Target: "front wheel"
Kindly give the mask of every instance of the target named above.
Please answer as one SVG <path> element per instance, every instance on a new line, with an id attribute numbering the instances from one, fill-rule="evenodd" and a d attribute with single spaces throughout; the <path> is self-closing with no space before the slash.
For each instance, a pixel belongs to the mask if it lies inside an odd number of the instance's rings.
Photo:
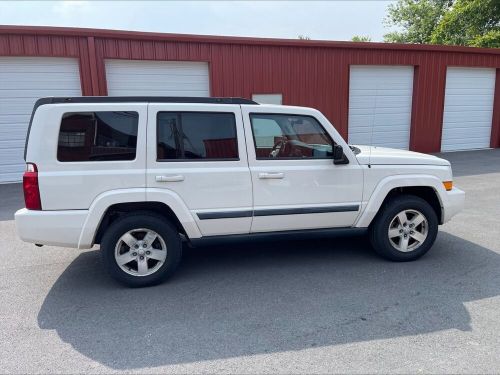
<path id="1" fill-rule="evenodd" d="M 153 213 L 136 213 L 121 217 L 111 224 L 104 234 L 101 243 L 101 247 L 104 264 L 111 276 L 120 282 L 132 287 L 140 287 L 158 284 L 174 273 L 181 259 L 182 245 L 181 239 L 174 226 L 161 216 Z"/>
<path id="2" fill-rule="evenodd" d="M 398 261 L 411 261 L 417 259 L 426 253 L 432 246 L 435 241 L 438 230 L 438 219 L 436 213 L 429 203 L 419 197 L 408 195 L 401 195 L 392 199 L 384 205 L 372 224 L 370 228 L 370 240 L 375 250 L 381 255 L 389 260 Z"/>

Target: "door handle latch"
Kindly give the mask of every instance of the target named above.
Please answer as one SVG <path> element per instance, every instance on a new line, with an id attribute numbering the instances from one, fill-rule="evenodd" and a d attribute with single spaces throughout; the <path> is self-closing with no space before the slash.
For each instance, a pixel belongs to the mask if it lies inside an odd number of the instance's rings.
<path id="1" fill-rule="evenodd" d="M 269 172 L 265 173 L 259 173 L 258 177 L 261 179 L 283 179 L 284 177 L 284 173 L 282 172 Z"/>
<path id="2" fill-rule="evenodd" d="M 157 175 L 155 178 L 156 182 L 179 182 L 184 180 L 184 176 L 182 175 Z"/>

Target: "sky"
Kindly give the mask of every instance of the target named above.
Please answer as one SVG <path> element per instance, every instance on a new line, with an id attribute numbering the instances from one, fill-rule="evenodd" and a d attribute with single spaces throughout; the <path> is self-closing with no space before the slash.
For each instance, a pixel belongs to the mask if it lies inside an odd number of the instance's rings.
<path id="1" fill-rule="evenodd" d="M 245 36 L 295 39 L 300 35 L 319 40 L 350 40 L 354 34 L 370 36 L 373 41 L 381 41 L 388 29 L 384 28 L 383 21 L 387 7 L 392 1 L 373 0 L 369 1 L 4 1 L 0 0 L 0 25 L 32 25 L 81 27 L 191 34 Z"/>

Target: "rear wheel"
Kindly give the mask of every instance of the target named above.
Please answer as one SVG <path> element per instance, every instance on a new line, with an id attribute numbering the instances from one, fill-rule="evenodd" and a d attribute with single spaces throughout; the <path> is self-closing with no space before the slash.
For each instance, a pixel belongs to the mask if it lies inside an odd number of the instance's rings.
<path id="1" fill-rule="evenodd" d="M 120 282 L 132 287 L 138 287 L 154 285 L 163 281 L 174 273 L 181 259 L 182 247 L 181 239 L 174 226 L 161 216 L 153 213 L 139 213 L 128 215 L 118 219 L 110 225 L 104 234 L 101 243 L 102 256 L 106 267 L 111 276 Z"/>
<path id="2" fill-rule="evenodd" d="M 370 228 L 370 239 L 373 247 L 379 254 L 388 259 L 395 261 L 411 261 L 417 259 L 426 253 L 432 246 L 436 238 L 438 230 L 438 219 L 436 213 L 429 203 L 418 197 L 410 195 L 402 195 L 392 199 L 385 204 L 372 224 Z"/>

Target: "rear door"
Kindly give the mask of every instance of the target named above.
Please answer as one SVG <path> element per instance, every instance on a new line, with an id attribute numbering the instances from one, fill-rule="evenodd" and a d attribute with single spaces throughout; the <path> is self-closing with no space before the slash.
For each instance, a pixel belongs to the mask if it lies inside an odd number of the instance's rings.
<path id="1" fill-rule="evenodd" d="M 246 153 L 244 133 L 240 106 L 223 104 L 151 103 L 148 109 L 147 187 L 165 189 L 176 194 L 186 205 L 195 219 L 203 236 L 213 235 L 249 233 L 252 217 L 252 188 Z"/>

